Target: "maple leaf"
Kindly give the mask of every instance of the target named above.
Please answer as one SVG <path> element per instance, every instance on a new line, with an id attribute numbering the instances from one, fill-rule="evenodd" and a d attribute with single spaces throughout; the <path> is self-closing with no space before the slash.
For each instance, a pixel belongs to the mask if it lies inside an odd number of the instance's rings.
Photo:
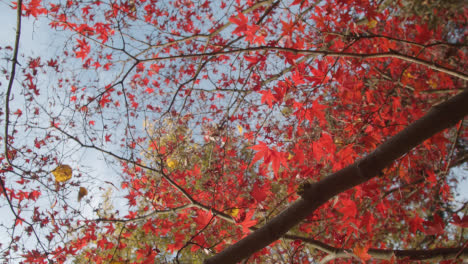
<path id="1" fill-rule="evenodd" d="M 149 256 L 151 255 L 152 250 L 149 245 L 147 245 L 143 248 L 141 248 L 136 251 L 136 254 L 137 260 L 141 260 L 145 259 Z"/>
<path id="2" fill-rule="evenodd" d="M 146 87 L 145 93 L 146 91 L 147 93 L 152 94 L 154 91 L 155 90 L 149 87 Z"/>
<path id="3" fill-rule="evenodd" d="M 247 68 L 249 69 L 254 66 L 258 64 L 258 62 L 263 61 L 266 59 L 265 56 L 260 55 L 256 54 L 258 55 L 252 56 L 245 55 L 244 57 L 246 61 L 250 62 Z"/>
<path id="4" fill-rule="evenodd" d="M 110 98 L 110 94 L 108 93 L 106 93 L 99 101 L 99 103 L 101 107 L 105 107 L 107 104 L 108 103 L 112 101 L 108 98 Z"/>
<path id="5" fill-rule="evenodd" d="M 415 233 L 417 230 L 424 231 L 422 224 L 424 221 L 423 219 L 416 215 L 416 216 L 410 219 L 409 223 L 410 227 L 410 231 L 413 233 Z"/>
<path id="6" fill-rule="evenodd" d="M 453 217 L 453 221 L 452 223 L 457 226 L 464 228 L 468 228 L 468 215 L 464 215 L 463 218 L 461 218 L 457 215 L 455 213 Z"/>
<path id="7" fill-rule="evenodd" d="M 27 17 L 31 15 L 36 18 L 37 18 L 38 15 L 45 14 L 47 13 L 47 9 L 43 8 L 41 5 L 42 0 L 32 0 L 26 5 L 22 4 L 22 9 Z M 17 7 L 17 2 L 13 2 L 13 9 L 16 9 Z"/>
<path id="8" fill-rule="evenodd" d="M 153 225 L 152 219 L 148 219 L 142 227 L 143 231 L 147 234 L 150 233 L 154 233 L 156 231 Z"/>
<path id="9" fill-rule="evenodd" d="M 47 61 L 47 66 L 55 68 L 55 66 L 56 68 L 58 63 L 57 60 L 49 59 L 51 60 Z"/>
<path id="10" fill-rule="evenodd" d="M 364 263 L 370 259 L 371 257 L 372 256 L 367 253 L 368 252 L 368 248 L 359 246 L 357 246 L 353 249 L 353 253 L 361 259 L 362 263 Z"/>
<path id="11" fill-rule="evenodd" d="M 85 39 L 77 39 L 78 44 L 77 47 L 78 48 L 75 52 L 77 58 L 81 58 L 83 61 L 87 57 L 90 51 L 91 47 L 87 42 Z"/>
<path id="12" fill-rule="evenodd" d="M 174 234 L 174 239 L 175 243 L 171 244 L 168 245 L 167 248 L 169 252 L 173 252 L 179 250 L 184 244 L 185 235 L 178 232 L 177 232 L 175 233 Z"/>
<path id="13" fill-rule="evenodd" d="M 252 164 L 256 163 L 259 160 L 263 158 L 264 160 L 264 165 L 268 165 L 271 161 L 272 165 L 273 172 L 277 175 L 279 168 L 281 164 L 286 168 L 287 168 L 287 159 L 283 153 L 279 152 L 275 149 L 270 149 L 267 144 L 259 140 L 259 144 L 251 147 L 249 148 L 256 150 L 257 152 L 252 160 Z"/>
<path id="14" fill-rule="evenodd" d="M 260 203 L 266 199 L 267 195 L 267 193 L 265 189 L 266 185 L 260 186 L 260 184 L 259 183 L 255 183 L 253 188 L 251 192 L 252 197 L 259 203 Z"/>
<path id="15" fill-rule="evenodd" d="M 258 221 L 258 220 L 252 218 L 254 214 L 254 210 L 249 210 L 249 212 L 247 212 L 243 221 L 238 224 L 242 226 L 242 230 L 243 234 L 246 234 L 250 232 L 249 228 L 253 226 L 255 226 Z"/>
<path id="16" fill-rule="evenodd" d="M 266 44 L 265 40 L 265 36 L 256 34 L 254 34 L 255 38 L 253 42 L 255 44 L 263 45 Z"/>
<path id="17" fill-rule="evenodd" d="M 248 29 L 247 22 L 248 24 L 248 18 L 241 12 L 239 12 L 237 17 L 232 17 L 228 20 L 239 26 L 232 32 L 235 34 L 240 35 L 245 31 Z"/>
<path id="18" fill-rule="evenodd" d="M 424 221 L 424 223 L 426 226 L 427 227 L 424 232 L 428 235 L 439 235 L 444 233 L 445 224 L 444 223 L 442 219 L 438 214 L 434 214 L 433 219 L 434 217 L 433 221 Z"/>
<path id="19" fill-rule="evenodd" d="M 273 102 L 276 102 L 276 100 L 274 96 L 271 92 L 272 91 L 269 90 L 265 91 L 259 91 L 260 94 L 262 94 L 261 103 L 267 103 L 267 104 L 271 109 L 273 105 Z"/>
<path id="20" fill-rule="evenodd" d="M 97 60 L 93 65 L 95 68 L 96 69 L 97 69 L 102 66 Z"/>
<path id="21" fill-rule="evenodd" d="M 294 21 L 290 21 L 289 23 L 284 21 L 281 21 L 281 22 L 283 26 L 283 35 L 286 36 L 291 36 L 294 31 L 294 27 L 295 25 Z"/>
<path id="22" fill-rule="evenodd" d="M 344 219 L 351 218 L 355 218 L 355 217 L 357 213 L 357 209 L 356 205 L 354 201 L 349 199 L 344 199 L 344 197 L 341 201 L 342 207 L 337 210 L 342 213 L 344 215 Z"/>
<path id="23" fill-rule="evenodd" d="M 291 77 L 294 84 L 297 85 L 297 86 L 305 83 L 303 74 L 302 74 L 298 71 L 296 71 L 298 70 L 294 71 Z"/>
<path id="24" fill-rule="evenodd" d="M 18 116 L 19 118 L 22 114 L 22 111 L 20 109 L 16 109 L 18 110 L 13 113 L 13 114 Z"/>
<path id="25" fill-rule="evenodd" d="M 427 179 L 430 184 L 430 188 L 432 188 L 436 183 L 437 185 L 437 178 L 434 172 L 430 170 L 426 170 L 426 172 L 428 176 L 426 179 Z"/>
<path id="26" fill-rule="evenodd" d="M 276 102 L 279 102 L 283 101 L 284 97 L 288 90 L 288 87 L 285 85 L 278 85 L 280 86 L 275 86 L 274 89 L 275 92 L 274 97 Z"/>
<path id="27" fill-rule="evenodd" d="M 293 3 L 291 3 L 292 6 L 297 5 L 301 4 L 300 5 L 301 9 L 304 5 L 308 5 L 308 0 L 294 0 Z"/>
<path id="28" fill-rule="evenodd" d="M 366 228 L 366 231 L 370 234 L 371 234 L 373 225 L 375 224 L 375 219 L 372 213 L 367 212 L 362 218 L 361 225 L 360 224 L 361 229 L 362 227 Z"/>
<path id="29" fill-rule="evenodd" d="M 209 223 L 213 216 L 211 212 L 212 211 L 199 210 L 196 217 L 195 216 L 194 221 L 200 226 L 198 227 L 203 227 L 207 225 Z"/>

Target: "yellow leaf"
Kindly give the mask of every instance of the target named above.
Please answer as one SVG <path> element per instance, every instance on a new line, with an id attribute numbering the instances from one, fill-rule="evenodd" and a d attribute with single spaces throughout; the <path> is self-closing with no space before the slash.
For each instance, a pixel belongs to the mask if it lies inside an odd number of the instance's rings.
<path id="1" fill-rule="evenodd" d="M 239 133 L 240 134 L 242 135 L 243 131 L 243 130 L 242 126 L 238 125 L 237 126 Z"/>
<path id="2" fill-rule="evenodd" d="M 290 160 L 295 156 L 293 155 L 290 153 L 289 152 L 288 159 L 289 160 Z"/>
<path id="3" fill-rule="evenodd" d="M 371 19 L 367 24 L 370 29 L 375 28 L 377 24 L 377 21 L 375 19 Z"/>
<path id="4" fill-rule="evenodd" d="M 235 208 L 228 210 L 228 212 L 227 212 L 230 216 L 235 217 L 238 215 L 239 211 L 239 210 L 238 208 Z"/>
<path id="5" fill-rule="evenodd" d="M 437 88 L 437 82 L 433 81 L 434 80 L 429 80 L 427 83 L 432 87 L 430 88 L 434 88 L 433 89 Z"/>
<path id="6" fill-rule="evenodd" d="M 411 79 L 415 78 L 415 76 L 408 72 L 405 72 L 403 76 L 407 78 L 411 78 Z"/>
<path id="7" fill-rule="evenodd" d="M 69 180 L 72 176 L 72 170 L 70 166 L 68 165 L 60 165 L 52 171 L 53 176 L 54 175 L 56 182 L 64 182 Z"/>
<path id="8" fill-rule="evenodd" d="M 88 192 L 86 188 L 82 187 L 80 187 L 78 194 L 78 202 L 80 202 L 82 198 L 88 194 Z"/>
<path id="9" fill-rule="evenodd" d="M 177 161 L 174 160 L 170 158 L 168 158 L 166 162 L 167 162 L 167 164 L 170 169 L 174 169 L 177 165 Z"/>

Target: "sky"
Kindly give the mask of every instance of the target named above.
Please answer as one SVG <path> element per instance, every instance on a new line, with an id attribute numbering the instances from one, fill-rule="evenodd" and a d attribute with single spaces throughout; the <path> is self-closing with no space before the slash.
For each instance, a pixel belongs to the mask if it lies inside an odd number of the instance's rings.
<path id="1" fill-rule="evenodd" d="M 22 20 L 19 53 L 28 56 L 33 56 L 46 55 L 46 57 L 52 57 L 57 50 L 54 45 L 55 34 L 49 29 L 47 19 L 36 20 L 32 18 L 27 18 L 23 17 Z M 14 46 L 16 30 L 16 10 L 12 10 L 9 6 L 9 2 L 1 0 L 0 3 L 0 34 L 0 47 L 10 46 Z M 81 163 L 86 165 L 99 175 L 112 179 L 114 172 L 108 168 L 102 156 L 92 151 L 82 151 L 75 154 L 74 160 L 78 160 Z M 0 223 L 7 227 L 11 227 L 13 216 L 3 197 L 0 201 Z M 88 202 L 74 205 L 81 209 L 87 208 L 82 213 L 88 217 L 96 217 L 93 212 L 93 208 L 97 208 L 103 200 L 98 196 Z M 10 237 L 6 232 L 4 228 L 0 228 L 0 244 L 9 241 Z M 8 84 L 7 80 L 0 76 L 1 92 L 4 93 Z M 21 106 L 15 106 L 20 100 L 11 102 L 11 109 L 21 108 Z M 26 62 L 25 58 L 19 57 L 19 63 L 24 66 Z M 0 58 L 2 68 L 6 65 L 6 58 Z M 72 196 L 71 201 L 76 201 L 76 192 L 72 192 Z M 3 140 L 0 144 L 1 151 L 3 151 Z M 17 87 L 19 83 L 15 82 L 13 88 Z M 85 186 L 91 191 L 93 186 Z M 8 63 L 8 70 L 11 69 L 11 63 Z M 34 244 L 33 238 L 27 241 Z M 70 164 L 72 167 L 78 164 Z M 3 128 L 1 133 L 3 138 Z M 97 185 L 95 188 L 102 187 Z M 78 186 L 75 191 L 78 192 Z M 4 107 L 2 104 L 2 112 Z M 38 203 L 37 206 L 42 206 Z"/>
<path id="2" fill-rule="evenodd" d="M 60 47 L 55 47 L 53 46 L 62 42 L 60 41 L 54 42 L 58 37 L 56 32 L 51 31 L 48 25 L 48 21 L 45 19 L 36 20 L 32 18 L 28 18 L 22 17 L 22 23 L 20 45 L 19 49 L 21 54 L 36 56 L 40 55 L 48 58 L 52 57 L 61 51 Z M 16 33 L 16 10 L 12 10 L 5 1 L 1 0 L 0 3 L 0 22 L 2 26 L 0 30 L 0 47 L 8 45 L 13 47 Z M 76 153 L 76 159 L 97 171 L 101 175 L 107 175 L 115 173 L 108 169 L 106 164 L 102 157 L 93 151 L 86 151 L 83 153 Z M 7 82 L 1 79 L 2 89 L 6 88 Z M 22 58 L 19 58 L 19 63 L 22 63 Z M 2 61 L 2 65 L 4 65 L 5 61 Z M 14 85 L 18 85 L 17 81 Z"/>

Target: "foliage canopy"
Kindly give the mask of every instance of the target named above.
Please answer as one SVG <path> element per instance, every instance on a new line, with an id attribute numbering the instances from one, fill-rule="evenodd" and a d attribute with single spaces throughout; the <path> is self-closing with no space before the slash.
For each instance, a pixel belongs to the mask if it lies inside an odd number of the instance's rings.
<path id="1" fill-rule="evenodd" d="M 6 263 L 207 263 L 223 258 L 222 264 L 237 261 L 223 257 L 233 250 L 247 253 L 237 257 L 251 263 L 326 263 L 333 260 L 345 263 L 405 263 L 412 260 L 461 261 L 468 258 L 468 213 L 467 194 L 457 195 L 457 188 L 466 176 L 468 128 L 463 119 L 467 112 L 467 27 L 468 7 L 460 1 L 374 1 L 250 0 L 222 1 L 163 0 L 97 1 L 28 0 L 11 3 L 18 13 L 15 45 L 1 47 L 2 55 L 2 102 L 4 109 L 0 114 L 3 147 L 0 175 L 2 207 L 9 219 L 1 223 L 1 260 Z M 293 209 L 303 201 L 309 202 L 314 185 L 317 200 L 313 212 L 295 220 L 299 223 L 285 232 L 271 229 L 271 240 L 262 240 L 267 246 L 252 255 L 242 249 L 242 239 L 251 239 L 286 215 L 294 219 Z M 21 19 L 47 20 L 54 48 L 36 56 L 21 53 Z M 388 160 L 392 163 L 371 176 L 371 161 L 383 144 L 388 149 L 411 149 Z M 420 122 L 421 141 L 435 134 L 421 144 L 398 133 L 415 121 Z M 350 169 L 362 180 L 347 179 L 330 186 L 334 173 Z"/>

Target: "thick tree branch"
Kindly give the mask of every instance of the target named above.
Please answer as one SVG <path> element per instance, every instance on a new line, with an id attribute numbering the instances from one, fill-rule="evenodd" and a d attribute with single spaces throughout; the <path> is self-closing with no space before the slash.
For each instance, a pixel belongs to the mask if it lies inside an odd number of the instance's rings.
<path id="1" fill-rule="evenodd" d="M 394 160 L 400 157 L 416 146 L 436 133 L 454 125 L 468 114 L 468 88 L 463 92 L 445 102 L 435 106 L 424 116 L 388 140 L 364 158 L 316 183 L 305 186 L 300 199 L 295 202 L 265 225 L 243 239 L 216 255 L 206 260 L 204 264 L 217 263 L 235 263 L 247 257 L 278 239 L 331 198 L 338 194 L 362 183 L 378 175 L 382 169 L 392 164 Z"/>
<path id="2" fill-rule="evenodd" d="M 10 77 L 6 93 L 5 100 L 5 109 L 4 140 L 4 156 L 5 160 L 9 166 L 13 166 L 10 160 L 9 153 L 9 141 L 8 143 L 10 109 L 9 104 L 10 100 L 11 92 L 13 85 L 16 71 L 16 67 L 19 49 L 19 44 L 21 32 L 21 22 L 22 2 L 23 1 L 19 0 L 17 4 L 18 5 L 17 12 L 17 20 L 16 37 L 14 47 L 12 62 L 12 67 L 10 73 Z M 3 193 L 8 203 L 9 207 L 11 211 L 14 215 L 17 220 L 25 221 L 15 210 L 11 199 L 7 192 L 6 184 L 4 180 L 0 176 L 0 185 Z"/>
<path id="3" fill-rule="evenodd" d="M 21 31 L 21 22 L 22 2 L 23 1 L 19 0 L 17 4 L 17 16 L 16 35 L 13 53 L 12 63 L 12 67 L 10 73 L 10 77 L 6 93 L 5 100 L 5 121 L 4 134 L 5 132 L 4 139 L 4 149 L 5 159 L 9 165 L 12 165 L 10 161 L 8 153 L 9 151 L 8 135 L 9 133 L 9 124 L 10 108 L 9 106 L 11 93 L 15 77 L 16 71 L 16 66 L 18 62 L 18 58 L 19 46 Z"/>

